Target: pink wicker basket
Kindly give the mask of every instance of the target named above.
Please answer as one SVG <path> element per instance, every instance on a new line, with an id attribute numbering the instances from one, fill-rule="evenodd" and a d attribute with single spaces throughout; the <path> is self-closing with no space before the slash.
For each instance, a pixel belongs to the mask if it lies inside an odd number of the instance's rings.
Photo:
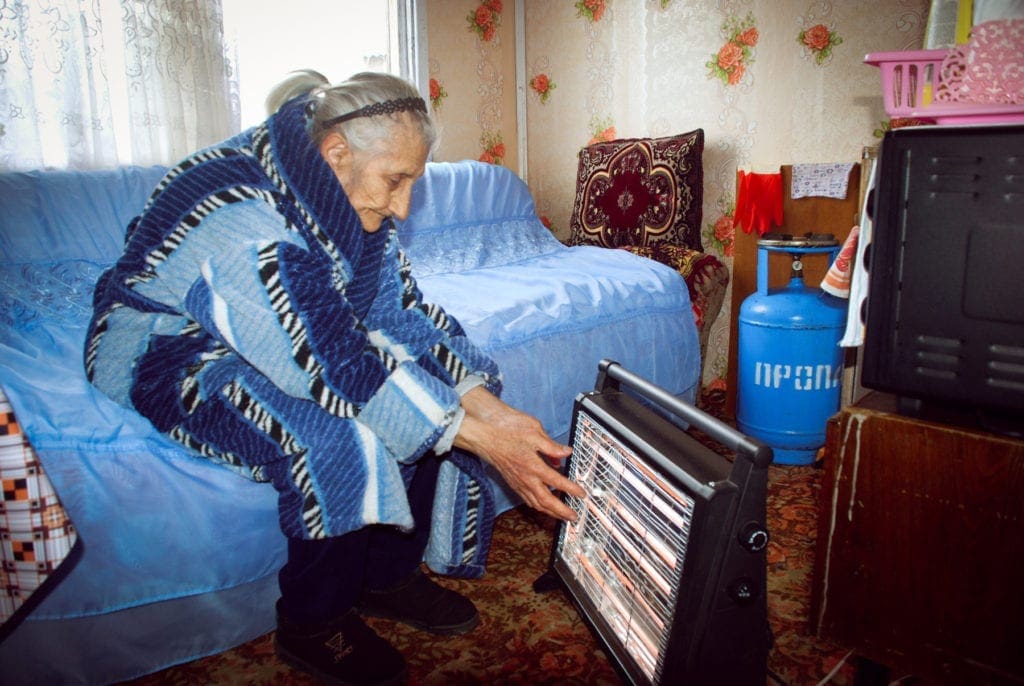
<path id="1" fill-rule="evenodd" d="M 880 67 L 883 95 L 886 113 L 893 118 L 913 118 L 930 120 L 940 124 L 957 124 L 1015 122 L 1024 122 L 1024 105 L 978 104 L 954 102 L 936 102 L 933 98 L 939 87 L 941 66 L 948 53 L 945 49 L 872 53 L 865 56 L 864 63 Z"/>

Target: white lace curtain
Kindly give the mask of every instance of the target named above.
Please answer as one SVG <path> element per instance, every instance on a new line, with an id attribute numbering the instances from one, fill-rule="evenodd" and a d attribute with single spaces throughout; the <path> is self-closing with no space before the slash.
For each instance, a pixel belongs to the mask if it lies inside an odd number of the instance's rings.
<path id="1" fill-rule="evenodd" d="M 237 86 L 231 75 L 231 63 L 226 54 L 220 0 L 0 0 L 0 169 L 24 169 L 48 167 L 80 169 L 109 167 L 126 164 L 172 164 L 196 149 L 229 136 L 239 129 Z"/>

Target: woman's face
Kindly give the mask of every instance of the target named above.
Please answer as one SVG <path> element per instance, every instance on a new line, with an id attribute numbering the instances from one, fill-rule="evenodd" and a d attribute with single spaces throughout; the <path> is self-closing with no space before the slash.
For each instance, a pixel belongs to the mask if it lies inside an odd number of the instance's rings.
<path id="1" fill-rule="evenodd" d="M 413 183 L 423 174 L 429 151 L 416 126 L 410 123 L 400 123 L 391 128 L 391 134 L 376 150 L 361 151 L 350 148 L 345 138 L 337 133 L 330 133 L 321 145 L 321 153 L 333 170 L 349 200 L 360 219 L 365 232 L 377 232 L 386 217 L 405 219 L 408 215 Z"/>

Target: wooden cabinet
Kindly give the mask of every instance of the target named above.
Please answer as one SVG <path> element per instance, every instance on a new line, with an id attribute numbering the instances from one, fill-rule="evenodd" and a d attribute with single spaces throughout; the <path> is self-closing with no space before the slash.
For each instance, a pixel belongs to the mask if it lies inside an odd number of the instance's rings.
<path id="1" fill-rule="evenodd" d="M 895 414 L 894 398 L 873 392 L 833 417 L 828 423 L 810 618 L 812 632 L 852 647 L 858 655 L 892 668 L 892 677 L 910 673 L 943 684 L 1019 684 L 1024 682 L 1024 442 L 971 428 L 928 422 Z"/>

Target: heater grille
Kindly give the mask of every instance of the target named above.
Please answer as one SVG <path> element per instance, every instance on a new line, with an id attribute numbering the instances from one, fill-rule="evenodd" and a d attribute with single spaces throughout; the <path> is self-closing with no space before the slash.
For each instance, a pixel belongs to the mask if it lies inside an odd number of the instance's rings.
<path id="1" fill-rule="evenodd" d="M 695 500 L 662 479 L 588 414 L 581 411 L 577 419 L 576 437 L 569 478 L 581 484 L 590 496 L 585 500 L 570 497 L 566 502 L 578 513 L 576 522 L 562 529 L 560 556 L 587 598 L 646 677 L 654 683 L 660 674 L 678 600 L 683 565 L 693 520 Z"/>

